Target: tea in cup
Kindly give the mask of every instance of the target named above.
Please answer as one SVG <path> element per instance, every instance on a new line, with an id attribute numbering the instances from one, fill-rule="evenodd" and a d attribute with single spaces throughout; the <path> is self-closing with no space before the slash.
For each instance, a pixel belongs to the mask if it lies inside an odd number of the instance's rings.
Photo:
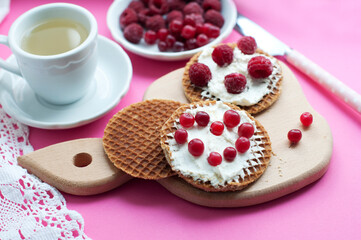
<path id="1" fill-rule="evenodd" d="M 20 16 L 11 26 L 8 36 L 0 36 L 0 42 L 9 46 L 17 62 L 17 67 L 0 59 L 0 67 L 11 72 L 19 75 L 24 78 L 38 97 L 47 102 L 53 104 L 68 104 L 76 101 L 85 95 L 93 80 L 97 64 L 97 24 L 93 15 L 85 9 L 76 5 L 64 3 L 54 3 L 40 6 L 32 9 Z"/>

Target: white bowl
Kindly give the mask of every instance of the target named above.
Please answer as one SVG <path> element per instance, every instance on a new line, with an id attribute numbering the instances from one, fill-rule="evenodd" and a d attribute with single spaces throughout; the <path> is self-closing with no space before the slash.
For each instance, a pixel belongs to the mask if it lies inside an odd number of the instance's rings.
<path id="1" fill-rule="evenodd" d="M 129 51 L 136 54 L 147 58 L 159 60 L 166 60 L 171 61 L 188 59 L 196 53 L 200 51 L 207 46 L 216 44 L 220 42 L 228 36 L 231 32 L 235 25 L 237 13 L 236 11 L 236 7 L 232 0 L 221 0 L 222 6 L 222 10 L 221 12 L 225 20 L 224 24 L 221 30 L 220 36 L 218 37 L 208 44 L 202 47 L 195 49 L 187 51 L 177 52 L 160 52 L 158 49 L 157 44 L 151 45 L 147 45 L 142 38 L 141 43 L 135 44 L 131 43 L 124 38 L 123 33 L 120 27 L 119 19 L 121 14 L 127 7 L 132 0 L 115 0 L 111 5 L 107 13 L 107 24 L 114 39 L 121 44 L 125 48 Z"/>

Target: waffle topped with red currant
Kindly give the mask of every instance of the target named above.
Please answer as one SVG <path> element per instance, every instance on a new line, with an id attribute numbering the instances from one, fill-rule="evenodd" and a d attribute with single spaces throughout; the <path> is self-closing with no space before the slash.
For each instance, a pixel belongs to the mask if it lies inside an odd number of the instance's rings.
<path id="1" fill-rule="evenodd" d="M 233 191 L 242 189 L 259 178 L 266 169 L 268 165 L 271 155 L 271 143 L 268 134 L 261 124 L 256 120 L 247 112 L 238 108 L 234 105 L 225 103 L 218 101 L 207 101 L 203 102 L 197 102 L 181 106 L 172 115 L 165 123 L 161 130 L 161 145 L 163 149 L 167 160 L 173 171 L 186 181 L 196 187 L 211 192 Z"/>
<path id="2" fill-rule="evenodd" d="M 251 37 L 242 37 L 237 43 L 229 44 L 221 44 L 213 47 L 207 48 L 193 56 L 186 65 L 183 77 L 183 90 L 188 100 L 192 102 L 206 100 L 219 100 L 225 102 L 234 104 L 247 111 L 251 114 L 255 114 L 264 110 L 271 106 L 278 98 L 281 90 L 282 74 L 282 70 L 278 60 L 257 48 L 255 40 Z"/>

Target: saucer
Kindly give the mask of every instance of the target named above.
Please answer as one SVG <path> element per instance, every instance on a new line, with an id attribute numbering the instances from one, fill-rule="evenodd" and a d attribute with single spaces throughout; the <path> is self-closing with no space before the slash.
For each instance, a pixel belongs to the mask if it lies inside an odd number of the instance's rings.
<path id="1" fill-rule="evenodd" d="M 119 20 L 121 14 L 127 7 L 132 0 L 115 0 L 111 5 L 108 10 L 107 15 L 107 25 L 111 33 L 113 38 L 118 42 L 126 49 L 131 52 L 144 57 L 151 59 L 167 61 L 173 61 L 189 59 L 192 56 L 205 48 L 219 43 L 227 37 L 232 31 L 235 25 L 236 21 L 237 13 L 235 3 L 231 0 L 221 0 L 222 8 L 221 12 L 224 17 L 225 22 L 218 37 L 208 44 L 202 47 L 191 50 L 179 52 L 160 52 L 158 49 L 157 44 L 151 45 L 146 44 L 143 38 L 139 44 L 135 44 L 131 43 L 124 38 L 123 33 L 120 27 Z"/>
<path id="2" fill-rule="evenodd" d="M 0 103 L 8 114 L 23 123 L 33 127 L 45 129 L 64 129 L 78 127 L 89 123 L 101 117 L 115 107 L 128 91 L 132 75 L 132 67 L 131 62 L 128 56 L 118 44 L 102 36 L 98 36 L 98 49 L 99 55 L 98 64 L 95 75 L 95 79 L 84 97 L 73 103 L 65 105 L 52 105 L 38 98 L 23 78 L 2 70 L 0 73 Z M 6 61 L 11 63 L 16 64 L 15 56 L 11 55 Z"/>

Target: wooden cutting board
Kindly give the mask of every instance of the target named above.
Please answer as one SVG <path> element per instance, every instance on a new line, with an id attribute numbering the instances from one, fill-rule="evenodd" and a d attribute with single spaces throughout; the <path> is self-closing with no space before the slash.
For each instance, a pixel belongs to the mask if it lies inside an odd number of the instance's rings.
<path id="1" fill-rule="evenodd" d="M 196 204 L 213 207 L 236 207 L 253 205 L 272 200 L 293 192 L 319 179 L 326 171 L 329 165 L 332 153 L 333 144 L 331 131 L 326 120 L 311 107 L 302 91 L 301 87 L 294 75 L 291 71 L 285 64 L 281 63 L 284 75 L 284 79 L 282 85 L 282 90 L 280 98 L 268 109 L 255 116 L 265 128 L 268 132 L 272 142 L 273 155 L 271 158 L 269 166 L 263 175 L 257 181 L 247 188 L 238 192 L 215 193 L 206 192 L 193 187 L 178 177 L 173 177 L 157 181 L 171 192 L 180 197 Z M 162 77 L 150 85 L 144 96 L 144 100 L 156 98 L 171 99 L 186 103 L 188 102 L 183 93 L 182 86 L 182 77 L 184 69 L 179 69 Z M 295 128 L 301 129 L 303 135 L 302 140 L 296 145 L 290 145 L 287 136 L 288 131 Z M 307 128 L 303 127 L 299 119 L 301 114 L 307 111 L 312 113 L 314 120 L 312 125 Z"/>
<path id="2" fill-rule="evenodd" d="M 328 125 L 324 118 L 314 111 L 307 101 L 295 77 L 287 66 L 281 63 L 284 73 L 284 79 L 280 98 L 272 107 L 256 116 L 269 133 L 272 143 L 273 154 L 269 166 L 261 178 L 247 188 L 238 192 L 215 193 L 209 193 L 195 188 L 188 184 L 178 177 L 171 177 L 157 181 L 175 195 L 196 204 L 213 207 L 236 207 L 254 205 L 275 199 L 295 191 L 319 179 L 326 171 L 329 164 L 332 152 L 332 136 Z M 120 186 L 132 177 L 114 167 L 107 157 L 104 151 L 101 138 L 92 138 L 74 140 L 49 146 L 18 158 L 19 164 L 24 167 L 44 181 L 64 192 L 76 195 L 89 195 L 102 193 Z M 187 101 L 183 93 L 181 81 L 184 69 L 182 68 L 165 75 L 150 85 L 144 96 L 144 100 L 156 98 L 171 99 L 186 103 Z M 299 127 L 303 133 L 303 138 L 297 145 L 291 146 L 287 138 L 288 130 Z M 306 111 L 312 112 L 315 122 L 308 128 L 303 128 L 299 120 L 300 114 Z"/>

